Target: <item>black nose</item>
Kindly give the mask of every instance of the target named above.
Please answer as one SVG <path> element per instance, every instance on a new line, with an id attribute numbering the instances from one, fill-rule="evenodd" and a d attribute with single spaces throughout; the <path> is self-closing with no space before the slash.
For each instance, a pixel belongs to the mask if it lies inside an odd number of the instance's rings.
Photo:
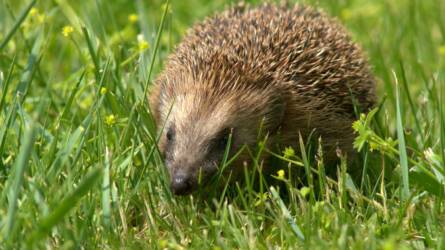
<path id="1" fill-rule="evenodd" d="M 177 173 L 172 176 L 171 184 L 171 188 L 172 192 L 176 195 L 185 195 L 191 193 L 193 186 L 191 176 L 184 173 Z"/>

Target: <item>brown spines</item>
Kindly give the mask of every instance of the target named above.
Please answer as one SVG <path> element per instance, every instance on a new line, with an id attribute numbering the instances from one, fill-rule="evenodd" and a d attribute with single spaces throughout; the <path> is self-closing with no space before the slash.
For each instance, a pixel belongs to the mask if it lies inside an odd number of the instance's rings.
<path id="1" fill-rule="evenodd" d="M 303 93 L 307 90 L 312 90 L 322 86 L 322 88 L 331 88 L 334 93 L 349 93 L 349 88 L 363 97 L 363 89 L 372 90 L 373 81 L 361 51 L 351 40 L 346 31 L 333 19 L 311 8 L 298 5 L 290 9 L 267 4 L 256 8 L 238 7 L 207 19 L 202 23 L 198 24 L 189 32 L 170 59 L 173 68 L 177 68 L 177 64 L 188 65 L 190 73 L 196 76 L 204 72 L 212 74 L 220 72 L 220 74 L 229 73 L 251 75 L 273 75 L 277 81 L 273 81 L 268 84 L 279 84 L 284 81 L 289 82 L 294 85 Z M 374 102 L 363 98 L 363 102 Z M 363 103 L 366 108 L 372 105 Z M 222 67 L 229 72 L 220 71 Z M 369 90 L 368 95 L 372 94 Z"/>
<path id="2" fill-rule="evenodd" d="M 251 143 L 252 135 L 243 137 L 243 133 L 256 133 L 254 124 L 264 118 L 267 122 L 272 141 L 297 147 L 298 137 L 300 133 L 306 138 L 313 130 L 316 136 L 321 136 L 327 150 L 333 152 L 337 146 L 347 152 L 351 152 L 353 136 L 351 125 L 355 117 L 354 102 L 362 112 L 369 110 L 375 103 L 374 80 L 362 51 L 352 40 L 343 27 L 334 19 L 312 8 L 300 5 L 289 8 L 270 4 L 265 4 L 254 8 L 241 5 L 207 19 L 195 25 L 187 34 L 167 61 L 165 69 L 157 79 L 157 84 L 151 98 L 155 115 L 161 122 L 167 119 L 167 114 L 174 100 L 180 98 L 180 107 L 175 110 L 179 114 L 172 114 L 172 121 L 187 127 L 187 122 L 179 119 L 198 119 L 205 130 L 206 117 L 210 117 L 208 128 L 218 126 L 217 121 L 231 127 L 241 126 L 238 131 L 246 141 L 239 139 L 239 143 Z M 280 129 L 280 140 L 273 138 L 276 128 Z M 216 113 L 220 114 L 219 118 L 212 117 Z"/>

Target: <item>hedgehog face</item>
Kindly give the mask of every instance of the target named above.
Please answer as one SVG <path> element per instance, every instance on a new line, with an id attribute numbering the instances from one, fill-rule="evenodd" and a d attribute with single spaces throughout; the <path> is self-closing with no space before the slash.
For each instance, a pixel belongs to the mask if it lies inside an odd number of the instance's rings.
<path id="1" fill-rule="evenodd" d="M 188 194 L 197 189 L 199 185 L 204 185 L 217 171 L 226 149 L 230 134 L 234 130 L 237 125 L 232 122 L 237 118 L 236 114 L 229 110 L 229 105 L 223 104 L 210 103 L 191 93 L 177 96 L 176 100 L 166 121 L 166 127 L 161 139 L 161 149 L 164 153 L 165 159 L 165 164 L 169 171 L 172 191 L 178 195 L 183 195 Z M 231 147 L 238 148 L 234 143 Z"/>
<path id="2" fill-rule="evenodd" d="M 176 96 L 171 110 L 165 120 L 165 128 L 161 136 L 160 147 L 165 157 L 165 164 L 170 174 L 171 188 L 176 195 L 185 195 L 195 191 L 198 187 L 203 185 L 216 174 L 225 152 L 230 135 L 232 139 L 230 144 L 229 155 L 236 153 L 243 145 L 254 146 L 258 135 L 258 129 L 266 114 L 249 109 L 249 104 L 240 96 L 233 98 L 229 97 L 217 98 L 203 98 L 202 91 L 195 95 L 191 89 L 186 93 Z M 258 110 L 267 110 L 261 106 Z M 261 105 L 257 101 L 256 106 Z"/>
<path id="3" fill-rule="evenodd" d="M 185 129 L 184 124 L 172 123 L 165 134 L 166 145 L 165 152 L 165 163 L 169 171 L 171 183 L 171 189 L 174 194 L 181 195 L 189 194 L 198 188 L 199 185 L 203 185 L 218 171 L 218 167 L 223 156 L 231 133 L 231 129 L 225 128 L 217 130 L 215 128 L 213 135 L 206 138 L 198 137 L 200 136 L 189 137 L 189 132 L 194 129 L 189 127 Z M 199 131 L 194 131 L 199 134 Z"/>

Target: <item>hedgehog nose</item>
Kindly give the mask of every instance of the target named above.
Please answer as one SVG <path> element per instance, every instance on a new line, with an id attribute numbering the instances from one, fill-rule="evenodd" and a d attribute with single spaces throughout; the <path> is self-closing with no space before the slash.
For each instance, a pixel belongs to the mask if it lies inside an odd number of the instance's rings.
<path id="1" fill-rule="evenodd" d="M 191 193 L 192 189 L 192 183 L 190 175 L 188 175 L 184 173 L 178 173 L 173 176 L 173 177 L 171 181 L 171 188 L 172 192 L 176 195 L 185 195 Z"/>

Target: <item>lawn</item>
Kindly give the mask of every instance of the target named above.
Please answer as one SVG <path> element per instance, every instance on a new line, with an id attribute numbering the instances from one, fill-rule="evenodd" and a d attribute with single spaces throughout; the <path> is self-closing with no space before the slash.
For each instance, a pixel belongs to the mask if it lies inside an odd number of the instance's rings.
<path id="1" fill-rule="evenodd" d="M 357 159 L 349 165 L 344 158 L 339 162 L 337 178 L 325 177 L 324 165 L 316 146 L 310 146 L 302 153 L 292 151 L 278 152 L 288 163 L 287 168 L 303 168 L 311 172 L 305 185 L 294 186 L 280 171 L 277 176 L 286 192 L 273 187 L 254 191 L 251 185 L 231 187 L 227 195 L 174 197 L 169 190 L 168 178 L 156 146 L 156 132 L 146 97 L 167 56 L 192 24 L 215 12 L 223 10 L 235 1 L 213 0 L 150 0 L 146 1 L 0 0 L 0 249 L 269 249 L 445 249 L 445 120 L 443 99 L 445 90 L 445 3 L 441 0 L 376 0 L 302 1 L 320 8 L 339 19 L 349 30 L 353 38 L 365 49 L 378 81 L 378 107 L 368 115 L 363 114 L 355 123 Z"/>

